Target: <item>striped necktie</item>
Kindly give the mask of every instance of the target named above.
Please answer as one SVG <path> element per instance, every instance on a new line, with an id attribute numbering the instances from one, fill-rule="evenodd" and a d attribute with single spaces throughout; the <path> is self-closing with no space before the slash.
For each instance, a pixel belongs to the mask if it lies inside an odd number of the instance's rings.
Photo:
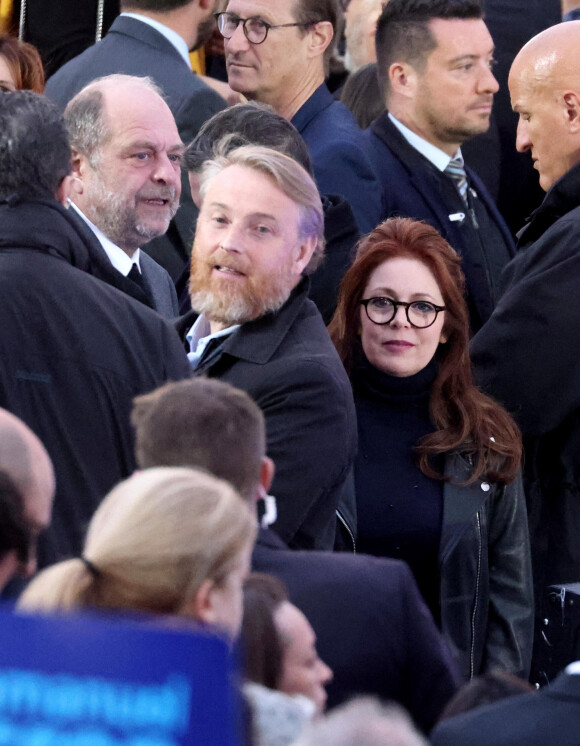
<path id="1" fill-rule="evenodd" d="M 467 177 L 462 156 L 457 154 L 449 163 L 444 172 L 449 175 L 453 180 L 461 197 L 465 204 L 467 204 L 467 192 L 468 186 Z"/>

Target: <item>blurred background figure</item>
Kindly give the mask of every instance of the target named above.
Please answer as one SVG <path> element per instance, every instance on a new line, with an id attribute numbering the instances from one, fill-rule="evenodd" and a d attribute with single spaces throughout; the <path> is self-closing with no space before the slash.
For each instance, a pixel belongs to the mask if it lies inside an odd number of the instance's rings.
<path id="1" fill-rule="evenodd" d="M 319 657 L 316 648 L 316 636 L 306 617 L 290 600 L 282 582 L 273 576 L 260 573 L 252 573 L 244 584 L 244 613 L 241 634 L 241 641 L 244 657 L 245 673 L 248 680 L 289 695 L 302 695 L 314 703 L 317 714 L 325 710 L 327 696 L 324 685 L 332 680 L 332 671 Z"/>
<path id="2" fill-rule="evenodd" d="M 493 671 L 476 677 L 464 684 L 449 702 L 442 713 L 439 722 L 487 704 L 514 696 L 535 691 L 534 687 L 526 680 L 509 673 L 497 671 Z"/>
<path id="3" fill-rule="evenodd" d="M 345 67 L 352 74 L 368 63 L 376 62 L 375 36 L 377 23 L 382 9 L 386 4 L 388 0 L 348 0 L 344 14 L 345 28 L 344 32 L 346 43 L 344 58 Z"/>
<path id="4" fill-rule="evenodd" d="M 48 78 L 66 62 L 79 54 L 105 34 L 119 12 L 119 0 L 84 0 L 80 3 L 75 0 L 60 0 L 56 3 L 52 0 L 0 0 L 0 31 L 7 31 L 34 45 L 40 53 Z"/>
<path id="5" fill-rule="evenodd" d="M 375 61 L 361 67 L 349 75 L 342 89 L 340 99 L 351 111 L 362 129 L 366 129 L 384 110 L 384 106 L 377 76 L 377 65 Z"/>
<path id="6" fill-rule="evenodd" d="M 44 89 L 44 73 L 41 59 L 37 51 L 32 45 L 20 41 L 15 37 L 2 34 L 0 38 L 0 91 L 31 90 L 37 93 L 42 93 Z"/>
<path id="7" fill-rule="evenodd" d="M 0 591 L 16 575 L 26 578 L 32 576 L 36 570 L 37 541 L 40 534 L 50 524 L 55 487 L 55 478 L 53 466 L 47 451 L 34 432 L 17 417 L 4 409 L 0 410 Z"/>
<path id="8" fill-rule="evenodd" d="M 312 724 L 294 746 L 427 746 L 427 742 L 415 728 L 411 720 L 403 708 L 394 704 L 382 705 L 378 700 L 370 698 L 360 698 L 332 711 L 324 720 Z"/>
<path id="9" fill-rule="evenodd" d="M 236 638 L 241 624 L 243 607 L 242 586 L 249 569 L 251 553 L 256 533 L 256 521 L 249 508 L 230 485 L 208 474 L 185 468 L 157 468 L 137 473 L 114 488 L 103 501 L 90 523 L 82 556 L 53 565 L 41 572 L 27 588 L 19 600 L 18 608 L 27 611 L 69 611 L 85 608 L 183 617 L 217 629 L 232 641 Z"/>
<path id="10" fill-rule="evenodd" d="M 387 220 L 361 241 L 355 261 L 344 278 L 330 332 L 353 384 L 360 445 L 354 465 L 359 551 L 406 560 L 430 609 L 456 656 L 464 680 L 492 668 L 529 675 L 533 624 L 530 554 L 525 501 L 519 472 L 522 448 L 518 428 L 504 409 L 483 394 L 473 385 L 468 349 L 469 323 L 459 256 L 432 226 L 403 218 Z"/>

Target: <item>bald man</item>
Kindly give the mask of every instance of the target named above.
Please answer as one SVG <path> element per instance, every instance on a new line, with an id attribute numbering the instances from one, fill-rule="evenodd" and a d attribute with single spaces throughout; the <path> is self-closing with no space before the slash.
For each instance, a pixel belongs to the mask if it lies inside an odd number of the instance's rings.
<path id="1" fill-rule="evenodd" d="M 538 681 L 551 673 L 538 669 L 538 654 L 544 637 L 549 638 L 552 654 L 563 626 L 547 624 L 547 586 L 580 582 L 580 334 L 580 20 L 548 28 L 525 45 L 515 59 L 510 72 L 509 83 L 512 106 L 519 116 L 516 146 L 519 151 L 530 153 L 546 198 L 519 235 L 519 251 L 504 272 L 504 292 L 491 317 L 472 341 L 472 357 L 479 383 L 514 415 L 523 432 L 526 449 L 525 470 L 534 566 L 538 642 L 532 674 Z M 557 668 L 568 662 L 560 659 Z"/>
<path id="2" fill-rule="evenodd" d="M 0 407 L 0 591 L 17 574 L 28 578 L 36 571 L 36 544 L 39 535 L 50 523 L 55 486 L 55 478 L 52 462 L 45 448 L 33 431 L 14 415 Z"/>

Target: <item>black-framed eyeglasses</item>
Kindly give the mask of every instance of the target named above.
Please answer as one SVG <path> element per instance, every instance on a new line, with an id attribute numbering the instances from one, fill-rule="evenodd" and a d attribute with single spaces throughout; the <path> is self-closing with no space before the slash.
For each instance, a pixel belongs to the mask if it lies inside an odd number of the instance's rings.
<path id="1" fill-rule="evenodd" d="M 404 307 L 408 322 L 415 328 L 427 328 L 434 324 L 439 313 L 445 310 L 445 306 L 439 306 L 429 301 L 421 300 L 410 302 L 394 301 L 396 300 L 386 297 L 373 297 L 359 302 L 365 308 L 366 314 L 370 321 L 375 324 L 380 325 L 386 324 L 392 321 L 396 314 L 399 306 Z"/>
<path id="2" fill-rule="evenodd" d="M 252 44 L 261 44 L 266 40 L 269 30 L 274 29 L 294 27 L 306 27 L 312 25 L 311 23 L 290 23 L 273 25 L 265 21 L 258 17 L 242 18 L 233 13 L 227 12 L 223 12 L 215 14 L 219 31 L 224 38 L 229 39 L 233 36 L 239 24 L 241 23 L 245 37 Z"/>

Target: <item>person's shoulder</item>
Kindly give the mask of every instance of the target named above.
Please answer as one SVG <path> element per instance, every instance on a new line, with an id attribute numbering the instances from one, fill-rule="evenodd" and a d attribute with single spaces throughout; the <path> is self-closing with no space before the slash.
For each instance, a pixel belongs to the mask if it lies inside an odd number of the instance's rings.
<path id="1" fill-rule="evenodd" d="M 513 746 L 517 744 L 544 744 L 551 741 L 544 741 L 541 736 L 537 740 L 534 738 L 535 726 L 530 720 L 530 716 L 541 704 L 543 697 L 534 692 L 519 695 L 491 703 L 443 721 L 436 726 L 431 734 L 431 742 L 432 746 L 493 746 L 498 743 Z M 555 733 L 553 743 L 560 743 Z M 497 737 L 501 732 L 501 738 Z"/>

